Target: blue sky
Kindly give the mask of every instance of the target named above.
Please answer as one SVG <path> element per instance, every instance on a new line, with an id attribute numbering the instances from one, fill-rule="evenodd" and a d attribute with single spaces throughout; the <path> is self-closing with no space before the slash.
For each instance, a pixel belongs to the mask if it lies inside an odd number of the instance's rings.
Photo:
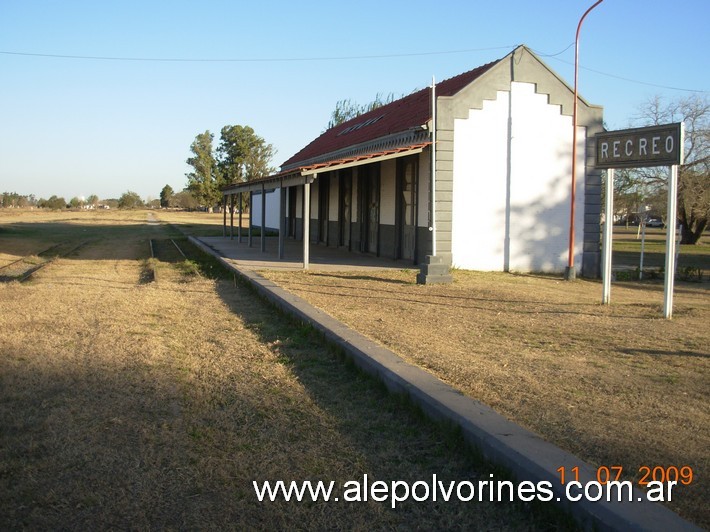
<path id="1" fill-rule="evenodd" d="M 487 2 L 474 0 L 321 2 L 241 1 L 73 1 L 0 0 L 0 190 L 37 195 L 118 197 L 128 189 L 155 199 L 167 183 L 177 191 L 185 187 L 189 146 L 197 134 L 209 129 L 217 139 L 223 125 L 249 125 L 277 149 L 274 165 L 278 166 L 323 131 L 338 100 L 349 98 L 365 104 L 378 93 L 402 95 L 428 85 L 434 75 L 439 81 L 506 55 L 516 45 L 525 43 L 572 86 L 573 82 L 574 35 L 580 17 L 594 1 L 558 0 Z M 674 100 L 699 91 L 710 92 L 709 38 L 710 3 L 706 0 L 663 1 L 653 0 L 604 0 L 586 19 L 581 33 L 579 91 L 587 101 L 604 106 L 606 123 L 612 130 L 627 127 L 640 104 L 657 94 Z M 124 60 L 63 58 L 17 53 L 112 58 Z M 180 61 L 153 61 L 148 59 L 176 59 Z"/>

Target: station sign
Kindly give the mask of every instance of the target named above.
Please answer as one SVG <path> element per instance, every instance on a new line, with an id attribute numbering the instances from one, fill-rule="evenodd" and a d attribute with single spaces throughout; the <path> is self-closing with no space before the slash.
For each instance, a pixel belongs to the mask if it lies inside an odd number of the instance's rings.
<path id="1" fill-rule="evenodd" d="M 601 169 L 608 168 L 635 168 L 657 166 L 669 166 L 682 164 L 683 143 L 682 124 L 677 123 L 663 125 L 604 132 L 596 134 L 596 167 Z"/>

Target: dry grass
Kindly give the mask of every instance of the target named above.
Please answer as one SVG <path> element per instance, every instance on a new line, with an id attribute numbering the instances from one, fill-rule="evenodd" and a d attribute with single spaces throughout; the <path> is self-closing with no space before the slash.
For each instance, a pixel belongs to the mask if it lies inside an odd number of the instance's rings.
<path id="1" fill-rule="evenodd" d="M 257 503 L 251 480 L 350 480 L 368 474 L 371 479 L 427 479 L 434 473 L 447 480 L 475 479 L 490 472 L 462 447 L 459 439 L 422 420 L 369 379 L 350 369 L 314 336 L 257 299 L 249 289 L 220 278 L 188 275 L 174 264 L 154 260 L 158 282 L 142 282 L 149 253 L 148 239 L 174 236 L 166 226 L 146 223 L 146 213 L 110 213 L 24 214 L 0 218 L 0 250 L 14 258 L 54 240 L 90 240 L 78 253 L 58 260 L 36 274 L 31 283 L 0 283 L 0 330 L 4 331 L 0 352 L 0 529 L 223 529 L 326 528 L 371 529 L 413 528 L 432 529 L 546 529 L 561 526 L 557 516 L 532 514 L 530 506 L 479 504 L 405 504 L 395 511 L 376 503 L 344 504 Z"/>
<path id="2" fill-rule="evenodd" d="M 640 466 L 692 466 L 696 476 L 692 486 L 679 488 L 670 507 L 705 527 L 710 524 L 707 501 L 710 496 L 710 484 L 707 480 L 710 419 L 707 394 L 710 389 L 710 303 L 708 284 L 676 284 L 674 320 L 662 320 L 663 287 L 658 284 L 614 284 L 611 306 L 600 306 L 601 284 L 582 280 L 569 283 L 551 277 L 454 271 L 454 283 L 447 286 L 416 286 L 412 271 L 385 271 L 373 274 L 281 272 L 269 271 L 262 274 L 454 386 L 592 464 L 623 467 L 629 478 L 637 479 Z"/>

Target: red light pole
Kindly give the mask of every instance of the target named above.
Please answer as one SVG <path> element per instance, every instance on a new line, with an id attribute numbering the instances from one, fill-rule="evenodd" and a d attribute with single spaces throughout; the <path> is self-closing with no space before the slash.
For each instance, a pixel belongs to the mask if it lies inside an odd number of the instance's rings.
<path id="1" fill-rule="evenodd" d="M 579 36 L 582 24 L 587 15 L 604 0 L 599 0 L 588 8 L 579 21 L 576 32 L 575 41 L 574 83 L 573 122 L 572 163 L 571 196 L 570 219 L 569 237 L 568 264 L 565 273 L 565 280 L 573 280 L 576 276 L 574 265 L 574 247 L 575 241 L 574 237 L 575 225 L 576 176 L 577 138 L 577 118 L 578 96 L 578 66 L 579 44 Z"/>

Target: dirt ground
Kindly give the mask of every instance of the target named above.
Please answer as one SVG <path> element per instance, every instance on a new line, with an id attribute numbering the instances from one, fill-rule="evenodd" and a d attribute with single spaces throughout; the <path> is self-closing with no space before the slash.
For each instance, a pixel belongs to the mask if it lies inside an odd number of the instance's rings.
<path id="1" fill-rule="evenodd" d="M 389 396 L 380 385 L 349 367 L 313 333 L 274 311 L 248 289 L 213 271 L 196 256 L 190 261 L 150 259 L 150 239 L 166 242 L 181 235 L 141 213 L 30 213 L 0 216 L 0 266 L 42 251 L 57 242 L 85 243 L 80 249 L 56 259 L 25 282 L 0 282 L 0 529 L 122 529 L 143 530 L 166 529 L 234 530 L 257 529 L 446 529 L 563 530 L 570 522 L 545 506 L 480 503 L 405 503 L 394 510 L 382 503 L 258 503 L 251 482 L 255 480 L 332 480 L 340 483 L 368 475 L 370 480 L 420 479 L 473 480 L 499 474 L 463 446 L 460 438 L 422 419 L 404 403 Z"/>
<path id="2" fill-rule="evenodd" d="M 406 270 L 373 273 L 321 273 L 264 271 L 260 273 L 472 397 L 486 403 L 500 413 L 596 466 L 622 466 L 626 478 L 640 481 L 647 467 L 691 466 L 695 477 L 690 485 L 680 487 L 669 507 L 703 526 L 710 526 L 708 472 L 710 441 L 710 411 L 708 401 L 710 386 L 710 284 L 676 283 L 674 319 L 662 319 L 663 286 L 658 283 L 614 283 L 611 306 L 601 306 L 601 283 L 582 280 L 567 283 L 555 277 L 455 271 L 453 285 L 415 285 L 415 272 Z"/>

